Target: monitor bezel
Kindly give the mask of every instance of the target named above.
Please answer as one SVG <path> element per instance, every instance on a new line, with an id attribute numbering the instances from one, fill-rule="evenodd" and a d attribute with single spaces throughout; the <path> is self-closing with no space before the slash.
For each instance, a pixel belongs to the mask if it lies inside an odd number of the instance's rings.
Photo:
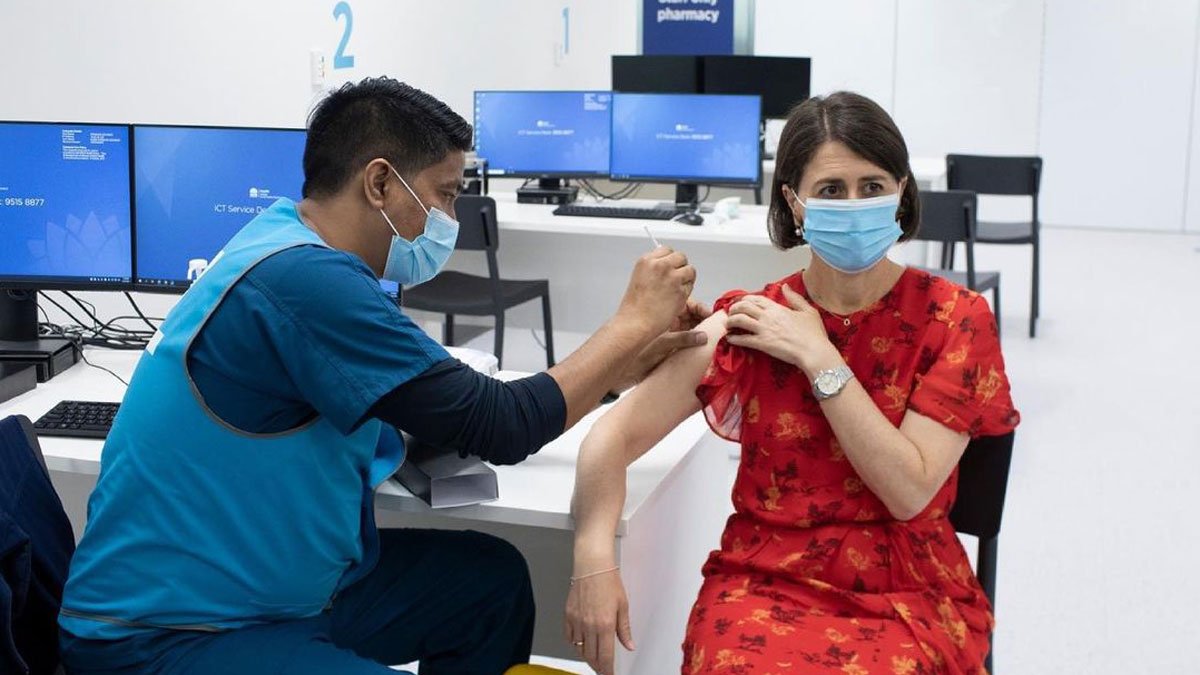
<path id="1" fill-rule="evenodd" d="M 614 95 L 614 91 L 607 89 L 533 89 L 529 90 L 507 89 L 486 89 L 474 91 L 472 98 L 472 117 L 474 137 L 471 149 L 478 155 L 478 109 L 477 98 L 479 94 L 495 93 L 504 94 L 584 94 L 589 93 Z M 485 156 L 481 157 L 488 161 L 487 174 L 489 178 L 606 178 L 610 177 L 610 172 L 538 172 L 534 171 L 522 172 L 503 172 L 497 173 L 493 170 L 492 161 Z M 611 169 L 611 136 L 612 124 L 610 99 L 609 118 L 610 147 L 608 164 Z"/>
<path id="2" fill-rule="evenodd" d="M 77 277 L 13 276 L 0 275 L 0 289 L 24 290 L 85 291 L 126 291 L 135 289 L 136 271 L 136 207 L 133 187 L 134 161 L 134 147 L 133 125 L 128 123 L 62 121 L 7 120 L 0 120 L 0 125 L 79 126 L 125 128 L 127 133 L 129 214 L 130 252 L 130 276 L 129 280 L 111 281 L 94 281 Z"/>
<path id="3" fill-rule="evenodd" d="M 236 125 L 231 126 L 195 124 L 135 123 L 130 125 L 132 137 L 136 137 L 136 129 L 142 128 L 192 129 L 207 130 L 262 131 L 298 131 L 307 133 L 307 129 L 302 127 L 275 127 Z M 187 291 L 194 282 L 187 282 L 181 283 L 177 281 L 168 284 L 154 283 L 141 277 L 138 268 L 138 260 L 136 256 L 136 246 L 137 240 L 135 231 L 134 241 L 135 247 L 135 256 L 133 260 L 134 275 L 133 282 L 133 289 L 139 292 L 168 295 L 181 295 Z M 130 181 L 131 195 L 136 212 L 136 183 L 137 177 L 136 164 L 131 164 Z"/>
<path id="4" fill-rule="evenodd" d="M 757 102 L 759 115 L 755 120 L 755 125 L 758 130 L 758 141 L 755 145 L 757 154 L 756 169 L 756 177 L 752 179 L 737 177 L 683 176 L 629 175 L 610 173 L 609 180 L 617 182 L 667 184 L 690 184 L 710 186 L 749 187 L 761 187 L 763 178 L 763 157 L 761 119 L 761 96 L 741 94 L 704 94 L 670 93 L 620 92 L 613 92 L 614 99 L 612 104 L 615 108 L 617 96 L 688 97 L 754 98 Z M 615 117 L 610 115 L 610 136 L 615 139 Z M 612 167 L 611 156 L 616 142 L 610 141 L 610 172 Z"/>

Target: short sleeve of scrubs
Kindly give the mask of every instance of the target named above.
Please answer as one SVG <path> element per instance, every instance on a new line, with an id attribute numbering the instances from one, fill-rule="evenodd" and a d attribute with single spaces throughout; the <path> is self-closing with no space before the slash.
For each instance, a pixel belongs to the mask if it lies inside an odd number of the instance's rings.
<path id="1" fill-rule="evenodd" d="M 349 432 L 365 420 L 372 406 L 387 394 L 450 356 L 447 352 L 411 321 L 379 286 L 377 278 L 358 256 L 318 246 L 301 246 L 276 253 L 255 265 L 232 287 L 195 340 L 189 353 L 189 370 L 208 406 L 225 421 L 247 431 L 280 431 L 318 414 L 344 432 Z"/>

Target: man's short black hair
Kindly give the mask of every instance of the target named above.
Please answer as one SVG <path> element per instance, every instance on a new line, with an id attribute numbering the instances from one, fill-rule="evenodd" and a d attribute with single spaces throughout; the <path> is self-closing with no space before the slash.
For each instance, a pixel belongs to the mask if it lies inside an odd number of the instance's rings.
<path id="1" fill-rule="evenodd" d="M 439 100 L 423 91 L 388 77 L 378 77 L 345 84 L 318 103 L 308 118 L 306 145 L 303 158 L 304 182 L 302 193 L 304 198 L 337 193 L 355 173 L 373 159 L 382 157 L 407 177 L 441 161 L 453 150 L 468 151 L 472 146 L 472 129 L 469 123 Z"/>

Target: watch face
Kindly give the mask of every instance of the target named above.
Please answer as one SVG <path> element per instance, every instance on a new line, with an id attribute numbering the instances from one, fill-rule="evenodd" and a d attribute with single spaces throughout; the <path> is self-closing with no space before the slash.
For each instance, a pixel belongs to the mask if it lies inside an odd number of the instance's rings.
<path id="1" fill-rule="evenodd" d="M 837 391 L 838 385 L 838 379 L 835 373 L 829 372 L 824 372 L 817 377 L 815 384 L 818 390 L 823 394 L 828 395 Z"/>

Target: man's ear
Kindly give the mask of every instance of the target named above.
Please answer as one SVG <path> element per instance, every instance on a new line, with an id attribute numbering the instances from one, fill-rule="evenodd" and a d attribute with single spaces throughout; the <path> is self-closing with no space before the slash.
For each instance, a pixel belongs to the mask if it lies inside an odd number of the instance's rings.
<path id="1" fill-rule="evenodd" d="M 384 205 L 390 171 L 390 165 L 383 158 L 377 158 L 368 163 L 363 172 L 362 185 L 365 197 L 374 209 L 382 209 Z"/>

